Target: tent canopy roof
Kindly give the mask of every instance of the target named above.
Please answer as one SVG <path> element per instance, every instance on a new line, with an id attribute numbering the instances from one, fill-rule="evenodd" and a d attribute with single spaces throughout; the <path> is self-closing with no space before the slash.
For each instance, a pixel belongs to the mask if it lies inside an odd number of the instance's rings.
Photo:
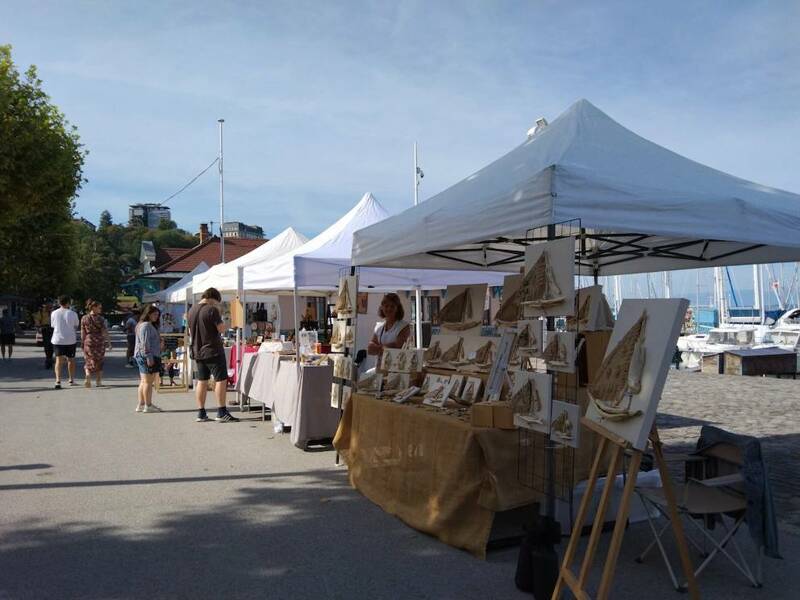
<path id="1" fill-rule="evenodd" d="M 316 237 L 299 247 L 271 261 L 248 265 L 244 270 L 244 289 L 266 292 L 284 292 L 293 290 L 325 292 L 337 290 L 340 275 L 345 273 L 351 265 L 351 254 L 353 243 L 353 233 L 357 230 L 388 218 L 388 213 L 370 193 L 366 193 L 352 209 Z M 377 291 L 390 291 L 406 289 L 441 289 L 452 283 L 488 283 L 492 285 L 502 285 L 502 275 L 482 273 L 466 273 L 462 271 L 423 271 L 398 268 L 384 269 L 363 269 L 359 271 L 359 286 L 363 289 L 373 289 Z M 515 268 L 511 267 L 507 270 L 513 272 Z"/>
<path id="2" fill-rule="evenodd" d="M 607 275 L 724 265 L 800 260 L 800 195 L 742 180 L 688 159 L 647 140 L 626 129 L 586 100 L 579 100 L 553 122 L 506 155 L 421 204 L 355 233 L 352 252 L 354 265 L 507 270 L 521 261 L 524 245 L 546 238 L 546 225 L 561 224 L 556 234 L 585 233 L 581 273 Z"/>
<path id="3" fill-rule="evenodd" d="M 180 303 L 184 302 L 186 295 L 186 289 L 192 285 L 193 278 L 198 275 L 207 271 L 209 268 L 205 262 L 201 261 L 193 270 L 185 275 L 180 279 L 165 289 L 150 296 L 152 300 L 158 300 L 165 303 Z"/>

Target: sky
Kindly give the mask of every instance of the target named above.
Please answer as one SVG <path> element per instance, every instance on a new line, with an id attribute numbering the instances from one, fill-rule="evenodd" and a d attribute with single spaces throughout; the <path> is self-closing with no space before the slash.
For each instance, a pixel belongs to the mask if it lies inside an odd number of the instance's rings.
<path id="1" fill-rule="evenodd" d="M 549 1 L 219 2 L 28 2 L 0 0 L 0 43 L 10 43 L 19 68 L 35 63 L 48 93 L 77 129 L 89 153 L 85 167 L 86 183 L 76 202 L 76 212 L 94 222 L 106 208 L 116 221 L 126 221 L 129 203 L 163 201 L 214 160 L 218 150 L 217 118 L 225 118 L 225 218 L 262 226 L 270 236 L 290 225 L 310 236 L 318 233 L 370 191 L 392 213 L 408 207 L 413 199 L 412 144 L 417 141 L 425 177 L 420 187 L 421 200 L 436 194 L 520 144 L 538 116 L 552 120 L 576 100 L 584 97 L 634 132 L 701 163 L 770 186 L 800 192 L 798 139 L 800 131 L 800 2 L 563 2 Z M 196 231 L 200 222 L 219 222 L 218 179 L 213 168 L 169 204 L 174 219 L 184 229 Z"/>

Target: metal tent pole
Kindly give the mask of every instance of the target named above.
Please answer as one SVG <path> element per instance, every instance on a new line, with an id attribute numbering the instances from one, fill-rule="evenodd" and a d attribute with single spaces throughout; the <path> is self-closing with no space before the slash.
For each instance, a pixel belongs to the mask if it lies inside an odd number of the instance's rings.
<path id="1" fill-rule="evenodd" d="M 415 329 L 416 345 L 417 350 L 422 348 L 422 321 L 421 298 L 421 291 L 419 285 L 415 290 L 415 302 L 416 324 Z M 421 177 L 424 176 L 418 165 L 417 145 L 415 141 L 413 148 L 414 166 L 414 206 L 417 206 L 419 202 L 418 195 L 418 190 Z"/>
<path id="2" fill-rule="evenodd" d="M 220 262 L 225 264 L 224 232 L 223 230 L 224 224 L 224 187 L 223 164 L 223 129 L 224 119 L 218 119 L 219 139 L 219 155 L 218 160 L 219 182 L 220 219 Z"/>

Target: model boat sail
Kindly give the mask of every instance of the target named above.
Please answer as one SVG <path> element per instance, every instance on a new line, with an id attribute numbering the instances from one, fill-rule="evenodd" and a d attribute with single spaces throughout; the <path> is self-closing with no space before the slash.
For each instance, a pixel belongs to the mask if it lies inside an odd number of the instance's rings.
<path id="1" fill-rule="evenodd" d="M 563 342 L 562 337 L 556 333 L 554 333 L 550 336 L 550 340 L 542 353 L 542 357 L 546 362 L 556 366 L 568 366 L 567 353 L 567 349 Z"/>
<path id="2" fill-rule="evenodd" d="M 440 346 L 440 341 L 436 340 L 429 348 L 425 350 L 423 357 L 425 362 L 431 362 L 435 361 L 439 359 L 442 353 Z"/>
<path id="3" fill-rule="evenodd" d="M 341 328 L 338 322 L 334 323 L 332 334 L 330 341 L 331 345 L 336 346 L 342 346 L 342 341 Z"/>
<path id="4" fill-rule="evenodd" d="M 588 388 L 590 398 L 602 418 L 614 421 L 623 421 L 641 414 L 642 410 L 631 410 L 632 397 L 641 391 L 641 380 L 645 362 L 645 333 L 648 316 L 645 310 L 642 315 L 606 356 L 599 368 L 597 378 Z"/>
<path id="5" fill-rule="evenodd" d="M 511 397 L 511 404 L 512 410 L 515 414 L 534 415 L 538 414 L 542 409 L 541 399 L 534 383 L 531 379 L 527 379 L 522 385 Z"/>
<path id="6" fill-rule="evenodd" d="M 520 290 L 517 289 L 506 298 L 504 298 L 499 309 L 495 315 L 495 320 L 498 326 L 514 325 L 519 320 L 520 314 Z"/>
<path id="7" fill-rule="evenodd" d="M 520 354 L 527 357 L 535 355 L 538 350 L 538 340 L 533 329 L 528 322 L 517 337 L 518 344 L 517 345 L 517 349 Z"/>
<path id="8" fill-rule="evenodd" d="M 554 433 L 556 437 L 566 440 L 572 439 L 573 433 L 573 425 L 566 410 L 564 410 L 557 418 L 553 420 L 551 427 L 552 432 Z"/>
<path id="9" fill-rule="evenodd" d="M 463 338 L 459 337 L 458 341 L 440 355 L 439 362 L 448 363 L 456 362 L 460 360 L 463 356 Z"/>
<path id="10" fill-rule="evenodd" d="M 354 331 L 352 326 L 345 326 L 346 333 L 344 339 L 345 345 L 350 346 L 354 345 L 354 340 L 353 333 Z"/>
<path id="11" fill-rule="evenodd" d="M 439 319 L 441 326 L 448 329 L 460 331 L 470 329 L 480 325 L 480 320 L 476 320 L 473 315 L 473 310 L 471 292 L 470 288 L 467 288 L 454 297 L 443 307 L 439 313 Z"/>
<path id="12" fill-rule="evenodd" d="M 614 325 L 614 318 L 612 312 L 605 295 L 601 295 L 601 304 L 598 318 L 598 322 L 596 325 L 597 329 L 613 329 Z"/>
<path id="13" fill-rule="evenodd" d="M 343 316 L 352 314 L 352 306 L 350 298 L 349 285 L 348 280 L 345 278 L 340 289 L 335 307 L 335 309 L 338 315 Z"/>
<path id="14" fill-rule="evenodd" d="M 489 340 L 486 343 L 476 350 L 474 362 L 479 365 L 486 365 L 491 364 L 493 355 L 492 349 L 494 345 L 493 341 Z"/>
<path id="15" fill-rule="evenodd" d="M 565 300 L 565 296 L 556 282 L 550 262 L 548 251 L 543 251 L 531 269 L 525 275 L 520 288 L 521 294 L 520 303 L 522 307 L 530 307 L 536 309 L 545 309 L 559 304 Z"/>
<path id="16" fill-rule="evenodd" d="M 576 300 L 576 313 L 574 317 L 567 317 L 567 328 L 570 330 L 585 330 L 589 322 L 590 310 L 592 298 L 592 294 L 586 292 L 579 289 L 575 296 Z"/>

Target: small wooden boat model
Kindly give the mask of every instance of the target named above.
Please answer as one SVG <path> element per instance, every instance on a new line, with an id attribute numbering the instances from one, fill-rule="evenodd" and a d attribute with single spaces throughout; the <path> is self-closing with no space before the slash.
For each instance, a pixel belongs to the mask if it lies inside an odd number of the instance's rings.
<path id="1" fill-rule="evenodd" d="M 555 366 L 560 366 L 564 367 L 569 366 L 567 349 L 560 334 L 554 333 L 551 337 L 541 356 L 548 364 Z"/>
<path id="2" fill-rule="evenodd" d="M 433 362 L 438 360 L 441 356 L 442 352 L 440 348 L 440 343 L 438 339 L 427 349 L 426 349 L 423 355 L 424 362 Z"/>
<path id="3" fill-rule="evenodd" d="M 353 327 L 351 326 L 345 326 L 346 333 L 345 335 L 344 342 L 346 346 L 354 346 Z"/>
<path id="4" fill-rule="evenodd" d="M 330 341 L 331 345 L 336 346 L 342 346 L 342 341 L 341 328 L 338 323 L 334 324 L 332 333 Z"/>
<path id="5" fill-rule="evenodd" d="M 352 315 L 353 309 L 350 298 L 349 287 L 349 283 L 347 279 L 344 279 L 342 286 L 339 292 L 335 309 L 339 317 Z"/>
<path id="6" fill-rule="evenodd" d="M 447 363 L 452 363 L 457 362 L 463 358 L 463 338 L 459 338 L 457 342 L 441 354 L 437 361 L 430 361 L 428 362 Z"/>
<path id="7" fill-rule="evenodd" d="M 623 421 L 642 414 L 642 410 L 631 410 L 632 396 L 641 392 L 641 381 L 646 359 L 645 348 L 645 334 L 648 316 L 644 310 L 636 323 L 630 328 L 611 351 L 605 357 L 599 369 L 596 379 L 588 388 L 589 397 L 603 419 L 614 421 Z"/>
<path id="8" fill-rule="evenodd" d="M 523 308 L 528 307 L 535 309 L 546 309 L 559 304 L 565 300 L 565 296 L 556 282 L 550 263 L 549 254 L 545 249 L 530 270 L 524 277 L 520 288 L 521 296 L 520 303 Z"/>
<path id="9" fill-rule="evenodd" d="M 520 317 L 520 289 L 517 289 L 506 298 L 504 297 L 500 307 L 494 317 L 495 321 L 498 326 L 512 326 L 516 324 Z"/>
<path id="10" fill-rule="evenodd" d="M 466 288 L 460 293 L 453 297 L 439 312 L 439 321 L 442 327 L 453 330 L 460 331 L 470 329 L 480 325 L 481 321 L 473 316 L 474 313 L 472 303 L 470 288 Z"/>

